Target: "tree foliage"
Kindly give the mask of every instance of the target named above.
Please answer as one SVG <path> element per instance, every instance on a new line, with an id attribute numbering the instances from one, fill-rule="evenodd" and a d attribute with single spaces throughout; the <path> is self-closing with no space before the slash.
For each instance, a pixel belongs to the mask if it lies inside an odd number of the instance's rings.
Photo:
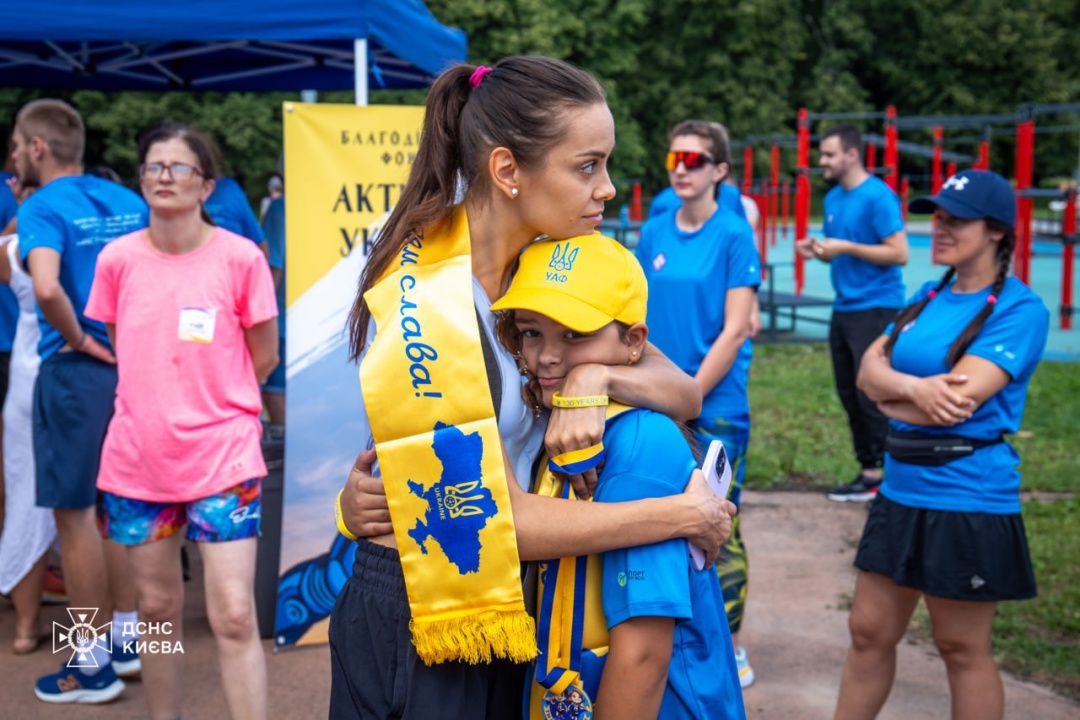
<path id="1" fill-rule="evenodd" d="M 490 64 L 509 54 L 544 54 L 567 59 L 593 72 L 605 85 L 617 126 L 617 148 L 612 171 L 617 180 L 641 179 L 649 192 L 667 182 L 660 163 L 670 125 L 695 116 L 725 122 L 734 140 L 749 135 L 793 134 L 797 107 L 821 111 L 879 110 L 892 103 L 901 116 L 1010 113 L 1026 102 L 1054 103 L 1080 101 L 1080 46 L 1072 40 L 1080 21 L 1080 0 L 736 0 L 718 3 L 714 0 L 428 0 L 429 8 L 439 20 L 468 32 L 470 61 Z M 166 118 L 192 122 L 217 136 L 229 171 L 243 183 L 253 198 L 263 194 L 266 177 L 274 170 L 281 150 L 280 105 L 297 94 L 131 93 L 59 92 L 82 110 L 88 126 L 88 162 L 109 164 L 127 178 L 135 178 L 135 134 L 145 125 Z M 1080 145 L 1080 132 L 1038 136 L 1036 174 L 1044 178 L 1073 174 Z M 45 92 L 0 89 L 0 131 L 22 103 Z M 1011 172 L 1014 142 L 1007 134 L 996 139 L 991 156 L 995 169 Z M 420 103 L 423 92 L 372 92 L 372 103 Z M 1080 122 L 1077 115 L 1040 116 L 1039 125 L 1069 125 Z M 756 160 L 758 178 L 768 164 L 767 147 L 761 143 Z M 926 161 L 904 157 L 905 171 L 925 172 Z M 904 139 L 929 143 L 928 131 L 905 131 Z M 946 130 L 946 138 L 979 135 L 982 129 Z M 324 100 L 349 102 L 349 94 L 331 93 Z M 880 133 L 880 122 L 867 122 L 863 128 Z M 789 151 L 783 158 L 787 170 L 795 160 Z"/>

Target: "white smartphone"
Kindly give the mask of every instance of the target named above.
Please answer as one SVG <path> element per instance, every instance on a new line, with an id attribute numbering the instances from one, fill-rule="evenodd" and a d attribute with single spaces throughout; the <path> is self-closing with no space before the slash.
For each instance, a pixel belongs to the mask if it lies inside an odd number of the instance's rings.
<path id="1" fill-rule="evenodd" d="M 704 472 L 707 484 L 718 496 L 726 499 L 732 479 L 732 471 L 721 440 L 712 440 L 703 461 L 702 470 Z M 689 544 L 690 554 L 698 571 L 705 568 L 705 555 L 703 551 L 692 544 Z"/>

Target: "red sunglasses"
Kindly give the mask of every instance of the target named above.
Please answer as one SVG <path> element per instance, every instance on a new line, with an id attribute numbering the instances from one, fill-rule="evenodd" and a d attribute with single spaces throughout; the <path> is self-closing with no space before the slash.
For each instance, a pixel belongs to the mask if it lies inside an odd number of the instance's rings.
<path id="1" fill-rule="evenodd" d="M 707 164 L 716 164 L 716 159 L 706 153 L 683 151 L 669 151 L 666 156 L 666 169 L 670 172 L 675 170 L 681 161 L 687 171 L 692 171 L 703 167 Z"/>

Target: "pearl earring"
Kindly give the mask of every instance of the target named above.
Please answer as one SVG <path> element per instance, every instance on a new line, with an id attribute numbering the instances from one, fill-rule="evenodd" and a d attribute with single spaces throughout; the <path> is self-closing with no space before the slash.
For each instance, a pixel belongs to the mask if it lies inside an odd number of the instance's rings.
<path id="1" fill-rule="evenodd" d="M 516 198 L 518 194 L 518 190 L 515 186 L 514 188 L 511 188 L 511 192 L 512 198 Z"/>

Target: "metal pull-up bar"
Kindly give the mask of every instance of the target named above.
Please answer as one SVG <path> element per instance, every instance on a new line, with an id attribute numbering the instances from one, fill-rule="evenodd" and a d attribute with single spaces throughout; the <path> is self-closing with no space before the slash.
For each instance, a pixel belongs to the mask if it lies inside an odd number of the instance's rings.
<path id="1" fill-rule="evenodd" d="M 1035 123 L 1032 115 L 1028 115 L 1017 126 L 1015 175 L 1018 198 L 1018 210 L 1016 224 L 1016 247 L 1014 255 L 1014 274 L 1023 282 L 1030 285 L 1030 270 L 1032 235 L 1031 228 L 1035 198 L 1023 192 L 1031 187 L 1033 177 L 1034 133 Z"/>
<path id="2" fill-rule="evenodd" d="M 1060 329 L 1067 330 L 1072 328 L 1073 302 L 1073 279 L 1074 253 L 1077 240 L 1077 190 L 1073 188 L 1067 191 L 1066 203 L 1062 223 L 1062 279 L 1060 317 Z"/>

